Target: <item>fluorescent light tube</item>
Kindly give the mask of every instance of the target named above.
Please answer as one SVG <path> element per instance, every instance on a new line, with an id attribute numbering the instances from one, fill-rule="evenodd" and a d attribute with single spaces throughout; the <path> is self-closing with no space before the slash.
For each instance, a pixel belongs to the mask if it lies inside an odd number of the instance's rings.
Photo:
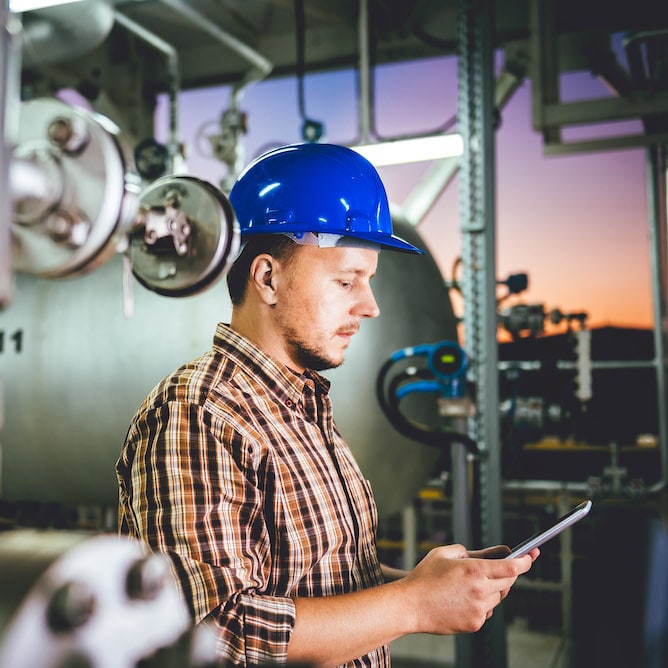
<path id="1" fill-rule="evenodd" d="M 10 0 L 9 8 L 12 13 L 22 13 L 38 9 L 41 9 L 49 7 L 83 1 L 84 0 Z"/>
<path id="2" fill-rule="evenodd" d="M 455 157 L 463 154 L 463 141 L 461 135 L 457 133 L 445 134 L 398 140 L 394 140 L 350 147 L 365 157 L 375 166 L 379 166 L 412 162 L 429 161 L 450 157 Z"/>

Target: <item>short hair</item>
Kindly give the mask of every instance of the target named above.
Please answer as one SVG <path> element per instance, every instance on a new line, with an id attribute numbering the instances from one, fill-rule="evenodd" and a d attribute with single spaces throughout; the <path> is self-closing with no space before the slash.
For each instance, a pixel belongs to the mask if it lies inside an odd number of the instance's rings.
<path id="1" fill-rule="evenodd" d="M 227 285 L 232 304 L 237 305 L 242 304 L 246 294 L 251 263 L 260 254 L 268 254 L 280 261 L 289 261 L 300 246 L 288 237 L 282 234 L 259 234 L 249 236 L 247 241 L 242 241 L 243 247 L 241 252 L 229 270 L 227 276 Z"/>

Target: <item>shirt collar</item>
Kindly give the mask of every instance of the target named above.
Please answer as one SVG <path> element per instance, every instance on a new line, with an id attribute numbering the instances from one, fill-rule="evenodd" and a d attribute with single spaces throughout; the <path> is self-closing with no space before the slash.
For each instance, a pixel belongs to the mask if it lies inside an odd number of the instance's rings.
<path id="1" fill-rule="evenodd" d="M 260 380 L 269 387 L 277 394 L 297 403 L 304 392 L 306 385 L 311 383 L 315 386 L 316 392 L 328 393 L 330 388 L 330 381 L 320 374 L 307 368 L 301 375 L 265 353 L 249 339 L 230 328 L 229 324 L 218 323 L 213 341 L 214 350 L 218 350 L 231 358 L 250 375 Z"/>

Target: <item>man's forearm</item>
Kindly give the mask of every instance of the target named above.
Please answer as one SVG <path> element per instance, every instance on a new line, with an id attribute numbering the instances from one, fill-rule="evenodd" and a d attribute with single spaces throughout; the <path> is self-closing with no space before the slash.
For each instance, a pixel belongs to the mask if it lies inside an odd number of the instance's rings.
<path id="1" fill-rule="evenodd" d="M 328 666 L 340 664 L 363 655 L 406 634 L 413 633 L 452 634 L 477 632 L 507 594 L 519 575 L 528 571 L 539 550 L 515 559 L 469 558 L 467 549 L 461 545 L 437 547 L 427 554 L 412 571 L 399 579 L 370 589 L 332 597 L 295 599 L 295 624 L 288 647 L 288 660 Z M 402 574 L 395 568 L 387 576 Z"/>
<path id="2" fill-rule="evenodd" d="M 401 636 L 414 631 L 415 627 L 413 613 L 408 606 L 400 582 L 386 584 L 370 589 L 337 596 L 318 598 L 295 598 L 296 621 L 288 649 L 288 661 L 311 663 L 320 666 L 329 666 L 341 664 L 363 655 Z"/>
<path id="3" fill-rule="evenodd" d="M 381 571 L 385 582 L 392 582 L 404 578 L 409 572 L 402 569 L 391 567 L 385 564 L 381 564 Z"/>

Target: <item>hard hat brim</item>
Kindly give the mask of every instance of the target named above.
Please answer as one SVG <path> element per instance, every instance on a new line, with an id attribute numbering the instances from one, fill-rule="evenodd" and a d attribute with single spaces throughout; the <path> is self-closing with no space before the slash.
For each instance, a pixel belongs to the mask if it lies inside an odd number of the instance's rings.
<path id="1" fill-rule="evenodd" d="M 344 236 L 355 239 L 359 239 L 370 244 L 375 244 L 385 249 L 414 254 L 425 254 L 426 251 L 415 246 L 395 235 L 380 235 L 377 233 L 356 233 L 354 234 L 345 234 Z M 272 230 L 272 233 L 304 233 L 304 228 L 300 225 L 294 225 L 286 224 L 280 226 L 280 229 Z M 242 241 L 248 237 L 268 233 L 266 229 L 248 229 L 243 231 L 242 236 Z"/>

